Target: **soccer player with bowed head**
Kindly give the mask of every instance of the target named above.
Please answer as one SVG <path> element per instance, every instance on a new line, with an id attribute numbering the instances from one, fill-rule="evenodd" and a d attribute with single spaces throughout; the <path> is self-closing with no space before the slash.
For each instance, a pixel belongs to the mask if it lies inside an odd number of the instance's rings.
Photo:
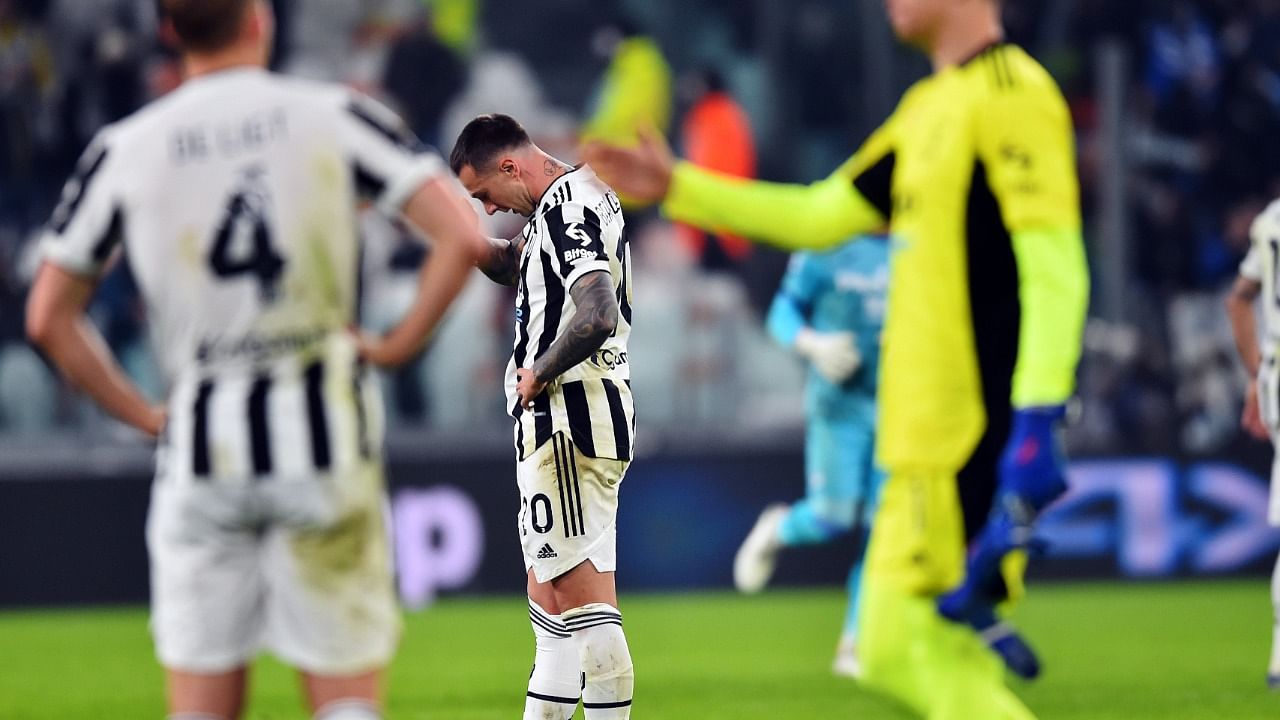
<path id="1" fill-rule="evenodd" d="M 572 718 L 580 687 L 587 720 L 628 719 L 633 689 L 632 663 L 619 612 L 614 581 L 618 490 L 632 455 L 634 418 L 627 344 L 631 322 L 629 251 L 619 199 L 587 166 L 572 168 L 543 153 L 512 118 L 497 115 L 477 117 L 463 130 L 450 157 L 451 167 L 487 212 L 510 211 L 531 218 L 515 241 L 495 240 L 481 269 L 497 282 L 517 287 L 516 342 L 507 375 L 508 404 L 515 423 L 521 505 L 520 532 L 527 565 L 531 618 L 536 638 L 536 653 L 524 718 Z"/>
<path id="2" fill-rule="evenodd" d="M 889 223 L 893 249 L 879 391 L 876 459 L 888 474 L 867 553 L 859 622 L 859 652 L 865 684 L 894 696 L 927 718 L 1025 719 L 1034 716 L 1004 684 L 1001 659 L 1020 675 L 1035 676 L 1040 668 L 1029 648 L 997 616 L 996 605 L 1022 591 L 1021 575 L 1036 516 L 1066 489 L 1064 463 L 1055 433 L 1073 389 L 1089 292 L 1070 115 L 1061 93 L 1047 72 L 1021 49 L 1003 41 L 999 0 L 886 0 L 887 13 L 899 38 L 929 54 L 935 72 L 909 89 L 892 115 L 832 176 L 804 187 L 733 179 L 674 160 L 662 140 L 651 137 L 632 148 L 590 145 L 585 156 L 605 180 L 629 196 L 661 202 L 672 220 L 745 235 L 788 249 L 820 249 Z"/>
<path id="3" fill-rule="evenodd" d="M 265 71 L 273 29 L 270 7 L 263 0 L 162 0 L 167 25 L 181 46 L 187 79 L 175 92 L 100 132 L 83 155 L 41 244 L 44 260 L 29 298 L 27 332 L 69 381 L 114 416 L 160 441 L 146 535 L 151 564 L 152 622 L 157 654 L 165 670 L 171 720 L 231 720 L 241 715 L 249 661 L 264 648 L 299 670 L 308 706 L 322 720 L 375 720 L 381 717 L 381 673 L 394 654 L 400 632 L 383 511 L 380 398 L 348 327 L 356 322 L 358 205 L 366 199 L 435 239 L 435 249 L 423 272 L 413 329 L 434 326 L 460 288 L 485 241 L 440 157 L 424 152 L 396 115 L 345 88 L 291 80 Z M 84 312 L 98 280 L 121 249 L 129 255 L 169 387 L 164 406 L 152 405 L 121 370 Z M 389 340 L 403 344 L 404 332 L 396 329 Z"/>
<path id="4" fill-rule="evenodd" d="M 1251 245 L 1227 300 L 1227 309 L 1239 354 L 1250 379 L 1242 417 L 1242 427 L 1258 440 L 1271 440 L 1273 446 L 1280 446 L 1280 315 L 1280 296 L 1276 281 L 1280 274 L 1280 200 L 1271 203 L 1255 220 L 1251 229 Z M 1273 570 L 1271 589 L 1273 606 L 1273 643 L 1265 682 L 1272 689 L 1280 689 L 1280 557 Z M 1272 526 L 1280 526 L 1280 455 L 1276 455 L 1273 463 L 1268 521 Z M 1261 298 L 1263 327 L 1259 337 L 1254 305 Z"/>
<path id="5" fill-rule="evenodd" d="M 530 618 L 535 638 L 535 661 L 527 689 L 525 720 L 571 719 L 580 700 L 587 720 L 623 720 L 630 717 L 634 674 L 615 589 L 617 494 L 632 457 L 635 426 L 628 349 L 632 315 L 630 257 L 620 201 L 588 166 L 572 167 L 543 152 L 514 118 L 496 114 L 476 117 L 463 129 L 450 155 L 451 168 L 487 213 L 512 212 L 530 219 L 515 240 L 493 239 L 478 267 L 495 282 L 516 288 L 514 351 L 506 373 L 507 408 L 513 420 L 520 505 L 518 524 L 526 566 Z"/>

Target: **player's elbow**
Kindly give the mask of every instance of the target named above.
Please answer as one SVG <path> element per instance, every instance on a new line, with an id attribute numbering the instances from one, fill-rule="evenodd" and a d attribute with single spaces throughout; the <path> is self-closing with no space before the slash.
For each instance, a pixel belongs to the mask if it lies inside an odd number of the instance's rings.
<path id="1" fill-rule="evenodd" d="M 598 303 L 592 315 L 590 326 L 590 343 L 597 348 L 601 346 L 616 332 L 620 319 L 620 312 L 616 299 L 611 296 Z"/>
<path id="2" fill-rule="evenodd" d="M 1251 302 L 1251 298 L 1249 298 L 1238 288 L 1233 288 L 1226 296 L 1224 303 L 1227 312 L 1233 314 L 1240 311 L 1249 309 Z"/>
<path id="3" fill-rule="evenodd" d="M 616 332 L 620 319 L 620 311 L 615 301 L 608 307 L 604 308 L 600 316 L 600 320 L 597 331 L 601 344 Z"/>

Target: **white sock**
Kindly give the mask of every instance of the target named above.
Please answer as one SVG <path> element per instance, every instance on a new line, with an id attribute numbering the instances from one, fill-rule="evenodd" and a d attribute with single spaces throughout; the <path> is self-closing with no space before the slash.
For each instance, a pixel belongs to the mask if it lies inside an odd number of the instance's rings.
<path id="1" fill-rule="evenodd" d="M 536 641 L 534 665 L 530 676 L 523 720 L 569 720 L 577 709 L 581 688 L 581 663 L 577 646 L 560 616 L 549 614 L 530 598 L 529 604 L 530 618 Z"/>
<path id="2" fill-rule="evenodd" d="M 331 702 L 318 709 L 312 720 L 382 720 L 383 716 L 375 704 L 365 699 L 347 698 Z"/>
<path id="3" fill-rule="evenodd" d="M 563 612 L 562 617 L 577 644 L 584 675 L 583 704 L 586 720 L 628 720 L 630 714 L 634 685 L 634 675 L 632 662 L 622 625 L 621 613 L 615 608 L 605 603 L 593 603 Z"/>
<path id="4" fill-rule="evenodd" d="M 1280 675 L 1280 555 L 1272 572 L 1271 591 L 1273 606 L 1273 641 L 1268 669 L 1268 674 L 1275 675 Z"/>

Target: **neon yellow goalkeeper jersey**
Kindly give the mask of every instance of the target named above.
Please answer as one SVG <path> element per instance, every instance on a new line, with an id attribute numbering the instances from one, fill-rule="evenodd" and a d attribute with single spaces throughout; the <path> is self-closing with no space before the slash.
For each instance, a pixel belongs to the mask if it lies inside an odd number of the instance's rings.
<path id="1" fill-rule="evenodd" d="M 887 469 L 963 468 L 980 449 L 1003 446 L 1012 408 L 1062 403 L 1072 394 L 1087 304 L 1088 274 L 1083 245 L 1071 120 L 1064 99 L 1048 73 L 1019 47 L 998 43 L 962 65 L 947 67 L 911 87 L 890 119 L 868 139 L 862 149 L 826 179 L 805 187 L 732 179 L 680 162 L 663 210 L 671 218 L 715 230 L 743 234 L 790 250 L 829 248 L 854 234 L 890 224 L 894 246 L 880 377 L 879 460 Z"/>

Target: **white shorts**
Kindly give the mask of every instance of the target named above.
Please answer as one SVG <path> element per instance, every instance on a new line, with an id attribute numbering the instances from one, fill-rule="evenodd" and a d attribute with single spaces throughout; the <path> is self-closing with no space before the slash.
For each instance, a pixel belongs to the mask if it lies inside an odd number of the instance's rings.
<path id="1" fill-rule="evenodd" d="M 1262 421 L 1270 431 L 1274 450 L 1280 447 L 1280 366 L 1275 358 L 1265 358 L 1260 368 L 1257 385 L 1259 408 Z M 1273 462 L 1270 481 L 1270 491 L 1268 511 L 1268 523 L 1274 527 L 1280 527 L 1280 451 L 1273 456 Z"/>
<path id="2" fill-rule="evenodd" d="M 616 523 L 619 487 L 629 463 L 624 461 L 586 457 L 577 452 L 567 434 L 557 433 L 528 458 L 517 465 L 517 478 L 521 499 L 518 523 L 526 569 L 532 569 L 538 582 L 548 582 L 589 560 L 599 572 L 611 572 L 616 570 Z"/>
<path id="3" fill-rule="evenodd" d="M 223 672 L 242 666 L 264 648 L 297 669 L 321 675 L 354 675 L 387 666 L 400 639 L 401 620 L 393 589 L 393 571 L 385 520 L 386 505 L 381 466 L 369 461 L 351 472 L 292 479 L 233 480 L 158 477 L 153 487 L 147 530 L 152 586 L 152 629 L 160 662 L 167 668 L 199 673 Z"/>

